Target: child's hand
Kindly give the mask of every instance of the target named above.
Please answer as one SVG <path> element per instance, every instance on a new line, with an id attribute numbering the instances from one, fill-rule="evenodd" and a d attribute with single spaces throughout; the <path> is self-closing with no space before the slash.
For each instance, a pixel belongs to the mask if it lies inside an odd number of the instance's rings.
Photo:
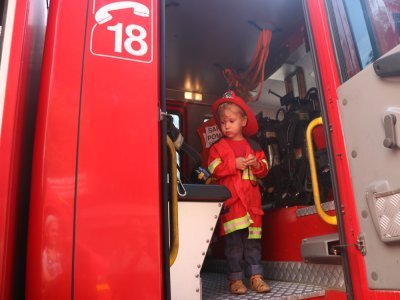
<path id="1" fill-rule="evenodd" d="M 247 166 L 251 166 L 258 170 L 261 167 L 260 164 L 256 158 L 253 154 L 249 154 L 247 158 L 246 157 L 245 162 Z"/>
<path id="2" fill-rule="evenodd" d="M 244 170 L 246 169 L 248 165 L 247 166 L 246 159 L 243 157 L 237 157 L 235 161 L 236 163 L 236 168 L 243 171 Z"/>

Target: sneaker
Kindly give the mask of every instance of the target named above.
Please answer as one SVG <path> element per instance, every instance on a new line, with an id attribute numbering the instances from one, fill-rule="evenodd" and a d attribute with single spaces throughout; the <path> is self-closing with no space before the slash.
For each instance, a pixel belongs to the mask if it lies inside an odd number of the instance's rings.
<path id="1" fill-rule="evenodd" d="M 247 291 L 247 289 L 242 280 L 231 280 L 229 283 L 229 289 L 231 293 L 236 294 L 245 294 Z"/>
<path id="2" fill-rule="evenodd" d="M 250 277 L 251 287 L 251 289 L 259 293 L 263 293 L 271 291 L 271 287 L 265 282 L 262 276 L 263 275 L 254 275 Z"/>

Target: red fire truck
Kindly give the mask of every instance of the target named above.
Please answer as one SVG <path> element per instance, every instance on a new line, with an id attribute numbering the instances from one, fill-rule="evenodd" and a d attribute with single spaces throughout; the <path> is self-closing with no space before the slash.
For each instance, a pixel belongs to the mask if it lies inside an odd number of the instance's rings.
<path id="1" fill-rule="evenodd" d="M 400 104 L 400 1 L 392 0 L 203 0 L 138 0 L 132 1 L 98 0 L 66 1 L 8 0 L 1 2 L 0 129 L 0 299 L 237 299 L 228 293 L 222 239 L 218 235 L 218 214 L 229 193 L 223 186 L 208 184 L 206 166 L 207 149 L 219 136 L 218 127 L 212 123 L 211 104 L 228 90 L 234 90 L 247 100 L 259 123 L 259 132 L 254 137 L 264 150 L 271 171 L 259 184 L 263 197 L 263 220 L 262 255 L 265 277 L 273 289 L 267 294 L 248 293 L 245 299 L 400 299 L 400 276 L 396 275 L 400 266 Z"/>

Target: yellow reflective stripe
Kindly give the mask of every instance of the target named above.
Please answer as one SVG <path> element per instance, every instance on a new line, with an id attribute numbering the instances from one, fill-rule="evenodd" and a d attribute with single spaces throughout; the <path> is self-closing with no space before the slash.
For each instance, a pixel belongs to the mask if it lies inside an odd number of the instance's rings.
<path id="1" fill-rule="evenodd" d="M 220 158 L 216 158 L 215 160 L 211 162 L 208 168 L 208 170 L 209 170 L 212 175 L 215 169 L 222 161 Z"/>
<path id="2" fill-rule="evenodd" d="M 262 234 L 262 228 L 260 227 L 249 227 L 249 234 L 248 238 L 251 239 L 257 239 L 261 238 Z"/>
<path id="3" fill-rule="evenodd" d="M 250 226 L 253 222 L 248 212 L 244 217 L 238 218 L 227 222 L 223 224 L 225 233 L 227 234 L 233 232 L 237 230 L 246 228 Z"/>
<path id="4" fill-rule="evenodd" d="M 249 179 L 255 181 L 256 179 L 251 170 L 251 168 L 249 172 L 249 168 L 248 168 L 244 170 L 242 175 L 242 179 L 247 180 L 245 179 Z"/>

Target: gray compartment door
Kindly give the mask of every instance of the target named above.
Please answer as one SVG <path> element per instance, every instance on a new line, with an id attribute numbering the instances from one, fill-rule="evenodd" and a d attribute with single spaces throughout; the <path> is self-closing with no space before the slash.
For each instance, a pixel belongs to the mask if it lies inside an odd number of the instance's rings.
<path id="1" fill-rule="evenodd" d="M 400 290 L 400 278 L 399 274 L 400 266 L 400 76 L 396 75 L 385 77 L 378 76 L 372 64 L 338 88 L 339 104 L 345 139 L 346 149 L 349 161 L 351 176 L 361 233 L 365 236 L 366 251 L 365 260 L 368 282 L 370 289 L 383 289 Z M 400 70 L 400 62 L 391 61 L 387 66 Z M 398 46 L 385 56 L 396 53 L 400 55 L 400 46 Z"/>

